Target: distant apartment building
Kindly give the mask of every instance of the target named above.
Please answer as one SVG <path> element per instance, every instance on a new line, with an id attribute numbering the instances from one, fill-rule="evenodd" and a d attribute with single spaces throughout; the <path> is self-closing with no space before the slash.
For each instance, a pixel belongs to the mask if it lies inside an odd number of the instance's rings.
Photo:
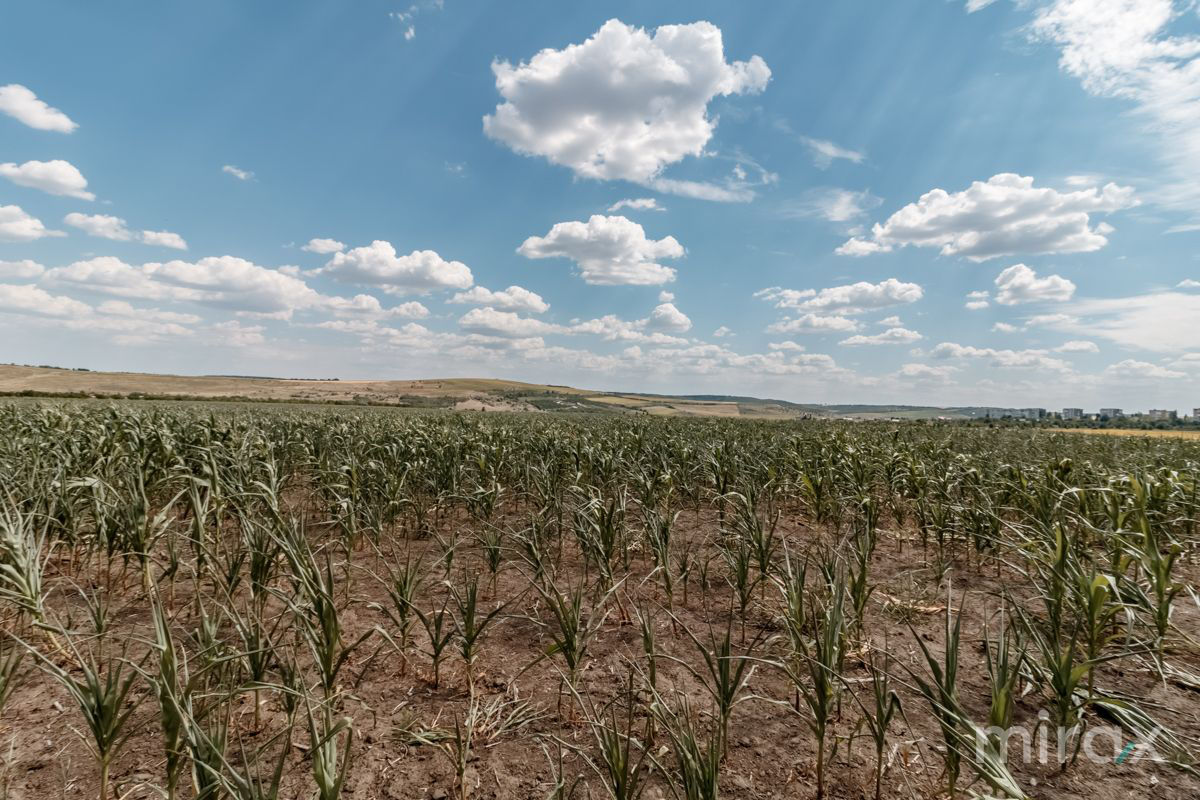
<path id="1" fill-rule="evenodd" d="M 1193 421 L 1200 420 L 1200 407 L 1198 407 L 1193 409 L 1192 414 Z"/>
<path id="2" fill-rule="evenodd" d="M 1061 415 L 1063 420 L 1078 420 L 1083 418 L 1083 410 L 1079 408 L 1063 408 Z"/>
<path id="3" fill-rule="evenodd" d="M 1098 411 L 1101 417 L 1106 417 L 1111 419 L 1124 417 L 1124 413 L 1122 409 L 1118 408 L 1102 408 Z"/>
<path id="4" fill-rule="evenodd" d="M 1012 416 L 1020 419 L 1039 420 L 1046 416 L 1046 410 L 1043 408 L 1025 408 L 1021 409 L 1013 409 Z"/>
<path id="5" fill-rule="evenodd" d="M 1148 419 L 1151 421 L 1171 421 L 1177 419 L 1177 412 L 1174 410 L 1154 409 L 1150 409 L 1147 414 Z"/>

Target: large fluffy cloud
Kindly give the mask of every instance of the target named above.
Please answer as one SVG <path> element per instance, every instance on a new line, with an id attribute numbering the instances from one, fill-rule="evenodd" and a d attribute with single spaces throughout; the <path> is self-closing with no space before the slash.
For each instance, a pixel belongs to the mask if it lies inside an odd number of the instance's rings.
<path id="1" fill-rule="evenodd" d="M 420 250 L 400 256 L 389 242 L 377 240 L 368 245 L 335 254 L 322 271 L 342 282 L 379 287 L 388 292 L 400 294 L 409 293 L 425 293 L 438 289 L 466 289 L 474 283 L 471 271 L 463 262 L 445 260 L 436 251 Z"/>
<path id="2" fill-rule="evenodd" d="M 607 180 L 621 179 L 680 193 L 698 193 L 694 182 L 662 179 L 662 169 L 689 156 L 701 156 L 717 124 L 707 113 L 708 103 L 716 96 L 763 91 L 770 77 L 770 70 L 758 55 L 747 61 L 726 62 L 721 31 L 709 22 L 662 26 L 651 32 L 612 19 L 583 43 L 543 50 L 528 61 L 515 65 L 503 60 L 493 63 L 496 86 L 503 100 L 483 121 L 486 134 L 523 154 L 542 156 L 584 177 Z M 716 193 L 709 193 L 713 199 L 738 199 Z"/>
<path id="3" fill-rule="evenodd" d="M 1003 270 L 994 281 L 997 288 L 995 298 L 997 302 L 1003 305 L 1013 305 L 1025 303 L 1063 301 L 1071 300 L 1076 288 L 1073 282 L 1058 275 L 1039 277 L 1035 271 L 1023 264 L 1017 264 Z"/>
<path id="4" fill-rule="evenodd" d="M 675 269 L 657 263 L 658 259 L 682 257 L 684 249 L 674 237 L 668 236 L 659 240 L 648 239 L 641 225 L 623 216 L 593 215 L 587 222 L 576 221 L 556 223 L 545 236 L 530 236 L 516 251 L 526 257 L 535 259 L 559 257 L 573 260 L 580 267 L 580 275 L 587 283 L 605 285 L 656 285 L 674 281 Z"/>
<path id="5" fill-rule="evenodd" d="M 1035 187 L 1033 178 L 1004 172 L 984 181 L 975 181 L 966 190 L 951 193 L 938 187 L 873 226 L 870 236 L 852 238 L 836 250 L 841 255 L 861 256 L 905 246 L 938 247 L 942 255 L 962 255 L 976 262 L 1007 255 L 1089 252 L 1103 248 L 1112 229 L 1105 221 L 1092 226 L 1090 214 L 1109 213 L 1134 206 L 1136 202 L 1132 188 L 1112 184 L 1064 192 L 1046 187 Z"/>
<path id="6" fill-rule="evenodd" d="M 1193 212 L 1195 224 L 1200 226 L 1200 187 L 1194 178 L 1200 171 L 1200 37 L 1192 26 L 1190 33 L 1171 33 L 1168 28 L 1180 17 L 1195 10 L 1193 3 L 1166 0 L 1056 0 L 1038 7 L 1031 29 L 1035 38 L 1055 44 L 1061 51 L 1060 67 L 1080 81 L 1085 89 L 1094 94 L 1128 101 L 1159 143 L 1162 160 L 1170 177 L 1156 193 L 1158 199 Z"/>
<path id="7" fill-rule="evenodd" d="M 458 292 L 451 298 L 450 303 L 489 306 L 506 311 L 521 311 L 533 313 L 543 313 L 551 307 L 536 293 L 519 286 L 513 285 L 503 290 L 493 291 L 481 286 L 476 286 L 464 292 Z"/>
<path id="8" fill-rule="evenodd" d="M 286 316 L 293 311 L 323 306 L 323 298 L 300 279 L 281 271 L 260 266 L 241 258 L 225 256 L 202 258 L 195 262 L 177 260 L 133 266 L 113 257 L 100 257 L 49 270 L 45 279 L 52 283 L 126 298 L 163 299 L 193 302 L 245 312 Z"/>
<path id="9" fill-rule="evenodd" d="M 25 212 L 21 207 L 14 205 L 0 205 L 0 241 L 9 242 L 30 242 L 46 237 L 58 237 L 65 236 L 64 232 L 47 229 L 41 221 Z"/>
<path id="10" fill-rule="evenodd" d="M 68 133 L 73 131 L 79 126 L 63 112 L 52 107 L 37 97 L 33 91 L 20 84 L 9 84 L 0 87 L 0 111 L 35 129 Z"/>
<path id="11" fill-rule="evenodd" d="M 0 163 L 0 175 L 21 186 L 37 189 L 53 195 L 68 196 L 90 201 L 95 199 L 95 195 L 87 190 L 87 181 L 79 170 L 69 162 L 57 159 L 46 162 L 31 160 L 18 165 L 12 162 Z"/>

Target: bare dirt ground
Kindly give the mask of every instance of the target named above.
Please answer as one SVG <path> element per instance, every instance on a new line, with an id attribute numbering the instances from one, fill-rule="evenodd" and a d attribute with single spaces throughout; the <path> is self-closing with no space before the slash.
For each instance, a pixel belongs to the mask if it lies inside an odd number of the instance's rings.
<path id="1" fill-rule="evenodd" d="M 482 699 L 522 698 L 537 708 L 538 718 L 516 733 L 478 741 L 466 771 L 470 798 L 547 798 L 555 779 L 560 749 L 567 781 L 586 779 L 573 796 L 601 798 L 604 791 L 575 748 L 594 753 L 592 734 L 578 703 L 561 693 L 561 664 L 547 654 L 549 614 L 518 563 L 510 562 L 499 572 L 494 589 L 484 572 L 484 606 L 506 603 L 500 623 L 487 633 L 472 683 L 452 650 L 435 685 L 421 627 L 407 661 L 378 636 L 357 649 L 344 671 L 341 712 L 354 720 L 353 763 L 343 796 L 360 800 L 455 797 L 452 761 L 432 745 L 416 745 L 407 734 L 414 724 L 451 729 L 473 694 Z M 961 698 L 975 719 L 986 719 L 989 694 L 982 645 L 985 621 L 994 625 L 1000 591 L 1026 582 L 1009 580 L 1005 569 L 960 558 L 941 581 L 911 531 L 883 530 L 873 561 L 872 583 L 879 587 L 871 602 L 866 630 L 847 661 L 847 685 L 862 686 L 865 653 L 886 647 L 906 714 L 891 727 L 884 797 L 933 798 L 941 784 L 940 736 L 925 701 L 912 689 L 907 670 L 926 670 L 913 634 L 940 655 L 949 582 L 954 603 L 964 603 Z M 684 691 L 699 709 L 708 708 L 707 694 L 684 665 L 703 671 L 698 648 L 682 630 L 689 629 L 704 643 L 728 630 L 733 596 L 709 538 L 716 528 L 716 519 L 686 511 L 678 520 L 678 536 L 696 542 L 709 567 L 693 576 L 686 603 L 677 591 L 673 622 L 645 554 L 634 554 L 632 570 L 609 605 L 579 678 L 582 695 L 598 707 L 615 701 L 619 721 L 625 713 L 622 698 L 631 664 L 647 670 L 636 610 L 653 613 L 660 692 Z M 813 798 L 815 751 L 804 714 L 792 708 L 793 688 L 778 669 L 759 663 L 730 722 L 730 747 L 720 773 L 723 798 Z M 97 796 L 95 765 L 78 735 L 78 711 L 60 686 L 35 673 L 19 686 L 5 713 L 0 749 L 5 758 L 4 796 L 16 800 Z M 1192 798 L 1200 796 L 1200 781 L 1182 771 L 1146 762 L 1095 763 L 1083 757 L 1063 771 L 1050 763 L 1009 763 L 1030 796 L 1041 798 Z M 162 770 L 162 742 L 153 699 L 140 681 L 132 737 L 112 771 L 121 798 L 155 798 Z M 1124 663 L 1120 669 L 1101 668 L 1099 683 L 1146 701 L 1161 721 L 1194 742 L 1200 735 L 1200 711 L 1195 692 Z M 856 800 L 873 796 L 874 753 L 858 724 L 861 714 L 847 694 L 834 727 L 840 745 L 828 766 L 830 797 Z M 379 554 L 364 545 L 350 555 L 344 620 L 349 640 L 389 621 L 371 605 L 388 601 L 371 574 L 383 570 Z M 756 659 L 781 652 L 777 590 L 766 584 L 755 594 L 745 634 L 734 624 L 735 651 L 753 641 Z M 130 575 L 124 592 L 111 592 L 113 624 L 135 659 L 149 635 L 147 607 L 136 576 Z M 266 694 L 256 728 L 251 693 L 236 705 L 230 739 L 253 749 L 284 725 L 278 697 Z M 48 603 L 57 609 L 82 607 L 66 576 L 85 589 L 104 586 L 110 580 L 62 557 L 51 562 L 56 588 Z M 288 760 L 283 798 L 312 797 L 307 731 L 297 730 Z M 466 518 L 443 519 L 440 534 L 459 533 L 462 543 L 450 574 L 482 569 L 479 546 L 472 544 Z M 785 513 L 779 530 L 795 554 L 810 548 L 821 536 Z M 184 630 L 197 623 L 186 579 L 174 580 L 174 624 Z M 1175 625 L 1194 637 L 1200 629 L 1200 616 L 1190 599 L 1180 600 Z M 400 544 L 432 568 L 441 551 L 433 537 Z M 558 581 L 564 589 L 579 580 L 582 561 L 567 545 Z M 1016 724 L 1034 725 L 1043 702 L 1029 693 L 1017 701 Z M 435 571 L 419 606 L 435 609 L 447 592 Z M 1170 656 L 1177 665 L 1200 672 L 1195 651 L 1181 649 Z M 644 797 L 670 797 L 657 774 Z M 499 523 L 520 527 L 523 516 L 511 508 Z M 1187 564 L 1184 578 L 1196 578 L 1195 564 Z M 646 730 L 643 716 L 634 725 L 640 737 Z"/>

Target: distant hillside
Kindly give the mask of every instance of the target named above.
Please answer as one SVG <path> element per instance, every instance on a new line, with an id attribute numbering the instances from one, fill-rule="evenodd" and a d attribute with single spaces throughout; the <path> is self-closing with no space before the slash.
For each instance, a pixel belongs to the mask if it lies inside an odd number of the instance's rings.
<path id="1" fill-rule="evenodd" d="M 858 419 L 970 419 L 1003 410 L 982 408 L 944 408 L 900 405 L 841 405 L 807 404 L 735 395 L 698 394 L 677 396 L 627 392 L 608 392 L 494 379 L 434 379 L 399 381 L 281 378 L 223 375 L 189 376 L 79 370 L 42 366 L 0 365 L 0 395 L 19 396 L 226 400 L 299 403 L 376 405 L 409 408 L 452 408 L 462 410 L 488 411 L 641 413 L 650 415 L 766 419 L 794 419 L 808 417 L 842 417 Z"/>

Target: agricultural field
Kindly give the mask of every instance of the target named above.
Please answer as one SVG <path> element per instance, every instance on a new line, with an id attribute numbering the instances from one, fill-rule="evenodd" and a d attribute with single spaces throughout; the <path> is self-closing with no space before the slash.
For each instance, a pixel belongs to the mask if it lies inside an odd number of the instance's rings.
<path id="1" fill-rule="evenodd" d="M 1200 608 L 1194 589 L 1200 506 L 1200 441 L 892 422 L 779 421 L 616 414 L 476 414 L 334 407 L 23 402 L 0 406 L 0 798 L 204 798 L 208 800 L 451 798 L 1057 798 L 1197 797 Z"/>

